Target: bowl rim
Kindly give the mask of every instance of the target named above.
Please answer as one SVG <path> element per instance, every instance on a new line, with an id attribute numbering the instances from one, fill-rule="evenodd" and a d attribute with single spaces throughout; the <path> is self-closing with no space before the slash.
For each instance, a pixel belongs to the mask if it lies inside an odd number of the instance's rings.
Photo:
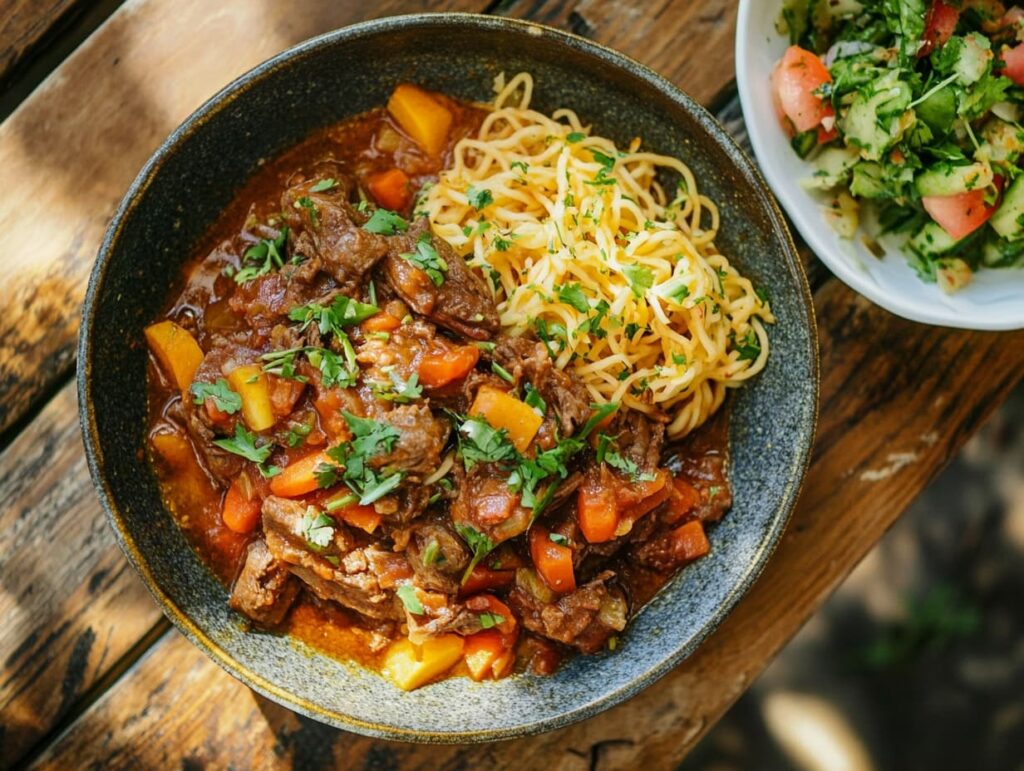
<path id="1" fill-rule="evenodd" d="M 155 150 L 127 190 L 107 228 L 91 273 L 84 301 L 78 345 L 77 388 L 80 421 L 90 475 L 117 543 L 173 626 L 224 670 L 254 691 L 291 710 L 337 728 L 380 739 L 442 744 L 490 742 L 528 736 L 577 723 L 620 703 L 647 688 L 692 655 L 750 589 L 776 549 L 797 502 L 809 465 L 818 419 L 820 379 L 815 311 L 806 275 L 782 212 L 756 166 L 709 111 L 652 69 L 604 45 L 552 27 L 521 19 L 472 13 L 448 12 L 389 16 L 348 25 L 308 39 L 282 51 L 236 77 L 191 113 Z M 428 731 L 370 722 L 326 708 L 295 694 L 241 664 L 184 613 L 158 583 L 124 523 L 122 513 L 103 469 L 104 461 L 91 395 L 92 343 L 97 302 L 104 285 L 110 259 L 126 221 L 168 157 L 198 129 L 247 90 L 300 56 L 367 36 L 408 29 L 460 26 L 486 33 L 507 33 L 554 39 L 646 82 L 691 116 L 727 156 L 753 190 L 769 218 L 772 230 L 802 299 L 794 314 L 807 331 L 806 359 L 810 374 L 811 402 L 805 431 L 798 437 L 780 505 L 746 572 L 714 613 L 684 645 L 619 688 L 567 711 L 528 719 L 511 726 L 465 731 Z"/>
<path id="2" fill-rule="evenodd" d="M 757 80 L 753 72 L 752 51 L 762 45 L 764 29 L 757 29 L 752 23 L 755 6 L 767 0 L 739 0 L 735 43 L 736 82 L 748 135 L 761 171 L 798 232 L 812 250 L 843 283 L 875 304 L 896 315 L 912 321 L 938 326 L 984 331 L 1006 331 L 1024 328 L 1024 301 L 1017 315 L 1009 314 L 996 318 L 986 315 L 983 305 L 973 315 L 957 308 L 945 306 L 937 300 L 933 303 L 909 305 L 900 293 L 856 268 L 836 250 L 836 235 L 818 212 L 818 207 L 807 192 L 791 190 L 785 182 L 785 173 L 777 165 L 766 133 L 777 125 L 774 119 L 767 130 L 758 116 L 762 113 L 755 107 L 754 96 Z M 854 241 L 854 248 L 860 250 L 860 244 Z"/>

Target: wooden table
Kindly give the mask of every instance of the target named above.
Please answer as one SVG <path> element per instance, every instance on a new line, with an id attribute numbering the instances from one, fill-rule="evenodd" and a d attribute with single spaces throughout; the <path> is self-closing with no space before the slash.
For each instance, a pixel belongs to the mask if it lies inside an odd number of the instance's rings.
<path id="1" fill-rule="evenodd" d="M 990 334 L 937 329 L 900 320 L 852 293 L 805 253 L 818 313 L 822 359 L 821 421 L 814 459 L 798 511 L 765 574 L 720 629 L 677 670 L 633 700 L 584 723 L 545 735 L 496 745 L 436 748 L 376 741 L 329 729 L 268 702 L 232 679 L 170 627 L 114 544 L 88 477 L 80 440 L 72 375 L 80 306 L 99 240 L 116 203 L 146 158 L 168 132 L 216 89 L 259 61 L 302 39 L 367 17 L 370 5 L 348 0 L 220 0 L 132 0 L 124 4 L 0 124 L 0 431 L 0 767 L 31 762 L 55 768 L 107 765 L 210 767 L 449 766 L 508 768 L 666 767 L 676 764 L 741 694 L 1021 377 L 1024 366 L 1024 333 Z M 442 9 L 504 14 L 552 24 L 601 41 L 645 62 L 711 107 L 737 117 L 731 94 L 735 0 L 551 1 L 535 0 L 407 2 L 390 0 L 373 5 L 372 15 Z M 0 84 L 12 85 L 80 14 L 95 14 L 97 4 L 71 0 L 0 0 Z"/>

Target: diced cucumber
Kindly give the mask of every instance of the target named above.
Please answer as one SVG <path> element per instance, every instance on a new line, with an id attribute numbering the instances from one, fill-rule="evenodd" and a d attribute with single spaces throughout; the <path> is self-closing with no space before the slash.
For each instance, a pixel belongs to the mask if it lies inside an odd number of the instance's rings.
<path id="1" fill-rule="evenodd" d="M 852 178 L 850 189 L 855 196 L 876 199 L 887 199 L 896 198 L 906 194 L 906 186 L 913 181 L 914 171 L 908 166 L 898 166 L 894 164 L 884 165 L 878 162 L 862 161 L 853 168 Z"/>
<path id="2" fill-rule="evenodd" d="M 1006 191 L 999 209 L 994 213 L 989 222 L 994 230 L 1002 237 L 1009 240 L 1016 240 L 1024 236 L 1024 224 L 1022 220 L 1024 216 L 1024 176 L 1018 176 Z"/>
<path id="3" fill-rule="evenodd" d="M 929 127 L 937 135 L 941 136 L 947 134 L 951 128 L 956 117 L 956 100 L 954 90 L 950 87 L 946 87 L 935 92 L 915 107 L 917 117 Z"/>
<path id="4" fill-rule="evenodd" d="M 960 49 L 960 54 L 953 67 L 953 72 L 957 75 L 961 85 L 968 86 L 980 80 L 987 72 L 993 57 L 990 43 L 987 38 L 977 33 L 971 33 L 963 38 L 963 43 Z"/>
<path id="5" fill-rule="evenodd" d="M 852 239 L 855 234 L 860 223 L 859 203 L 846 191 L 839 191 L 823 213 L 827 222 L 837 233 L 841 238 Z"/>
<path id="6" fill-rule="evenodd" d="M 928 222 L 909 241 L 908 246 L 914 251 L 926 258 L 935 258 L 947 253 L 953 249 L 959 243 L 935 222 Z"/>
<path id="7" fill-rule="evenodd" d="M 998 237 L 993 233 L 990 238 L 986 240 L 982 250 L 982 263 L 987 267 L 1010 267 L 1019 264 L 1024 256 L 1024 240 L 1010 241 Z"/>
<path id="8" fill-rule="evenodd" d="M 809 154 L 817 145 L 817 130 L 811 130 L 803 133 L 796 134 L 791 141 L 791 146 L 801 159 L 806 159 Z"/>
<path id="9" fill-rule="evenodd" d="M 986 163 L 975 163 L 967 165 L 955 165 L 948 163 L 938 163 L 918 175 L 915 182 L 918 193 L 923 197 L 956 195 L 986 187 L 993 182 L 993 174 L 991 169 Z"/>
<path id="10" fill-rule="evenodd" d="M 815 170 L 812 176 L 801 181 L 801 185 L 806 189 L 828 190 L 846 182 L 849 177 L 849 170 L 859 161 L 859 153 L 856 148 L 844 147 L 826 147 L 813 161 Z"/>
<path id="11" fill-rule="evenodd" d="M 885 152 L 898 140 L 909 124 L 900 118 L 910 105 L 912 98 L 910 86 L 899 80 L 898 70 L 892 70 L 857 92 L 845 116 L 840 119 L 840 126 L 848 143 L 861 149 L 861 156 L 867 160 L 880 160 Z"/>
<path id="12" fill-rule="evenodd" d="M 976 159 L 986 162 L 1004 162 L 1015 163 L 1020 154 L 1024 151 L 1024 132 L 1019 128 L 1011 123 L 992 117 L 985 125 L 982 131 L 983 141 L 974 155 Z"/>

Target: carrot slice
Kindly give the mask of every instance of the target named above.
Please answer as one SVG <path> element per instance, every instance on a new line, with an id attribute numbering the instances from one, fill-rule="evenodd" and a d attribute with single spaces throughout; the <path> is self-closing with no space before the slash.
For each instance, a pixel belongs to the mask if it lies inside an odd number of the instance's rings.
<path id="1" fill-rule="evenodd" d="M 496 629 L 489 629 L 466 637 L 463 652 L 464 657 L 471 676 L 474 680 L 478 682 L 488 678 L 499 679 L 507 675 L 511 669 L 512 657 L 508 655 L 510 649 L 507 644 L 507 640 Z"/>
<path id="2" fill-rule="evenodd" d="M 247 474 L 243 472 L 233 480 L 224 497 L 222 512 L 222 520 L 229 529 L 237 533 L 243 534 L 251 532 L 255 529 L 259 521 L 262 504 L 261 499 L 256 495 L 249 481 Z"/>
<path id="3" fill-rule="evenodd" d="M 420 383 L 427 388 L 433 389 L 440 388 L 451 383 L 464 379 L 475 366 L 480 356 L 480 349 L 472 345 L 454 347 L 449 351 L 427 354 L 421 358 L 418 369 Z"/>
<path id="4" fill-rule="evenodd" d="M 298 497 L 319 489 L 316 473 L 321 465 L 335 465 L 326 452 L 314 452 L 292 462 L 270 481 L 270 488 L 274 495 L 282 497 Z"/>
<path id="5" fill-rule="evenodd" d="M 573 550 L 569 547 L 552 541 L 548 530 L 538 525 L 534 525 L 529 532 L 529 541 L 531 557 L 541 577 L 553 591 L 563 593 L 575 591 L 576 585 L 573 568 Z"/>
<path id="6" fill-rule="evenodd" d="M 330 513 L 334 516 L 339 517 L 351 526 L 361 529 L 372 535 L 380 525 L 383 517 L 372 506 L 353 504 Z"/>
<path id="7" fill-rule="evenodd" d="M 701 521 L 693 520 L 672 531 L 671 536 L 675 552 L 689 562 L 707 554 L 710 550 L 710 544 L 707 538 Z"/>
<path id="8" fill-rule="evenodd" d="M 386 171 L 374 174 L 367 178 L 367 187 L 370 193 L 380 206 L 396 211 L 402 211 L 408 206 L 412 199 L 412 194 L 409 177 L 401 169 L 395 168 Z"/>
<path id="9" fill-rule="evenodd" d="M 614 539 L 619 519 L 619 514 L 614 492 L 611 488 L 596 488 L 585 485 L 579 489 L 577 504 L 577 513 L 578 523 L 588 543 L 603 543 Z"/>
<path id="10" fill-rule="evenodd" d="M 393 331 L 401 326 L 401 320 L 382 310 L 362 323 L 361 327 L 364 333 L 383 332 L 389 332 Z"/>
<path id="11" fill-rule="evenodd" d="M 543 418 L 523 401 L 498 388 L 490 386 L 481 386 L 469 411 L 469 415 L 482 417 L 493 428 L 506 430 L 510 441 L 521 454 L 526 451 L 543 422 Z"/>

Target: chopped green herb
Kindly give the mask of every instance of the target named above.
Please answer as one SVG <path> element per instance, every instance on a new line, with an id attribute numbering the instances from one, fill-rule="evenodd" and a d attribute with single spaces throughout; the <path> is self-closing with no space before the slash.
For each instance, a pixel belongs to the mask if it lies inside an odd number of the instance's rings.
<path id="1" fill-rule="evenodd" d="M 316 193 L 330 190 L 337 186 L 337 181 L 332 178 L 326 178 L 319 181 L 310 188 L 310 192 Z"/>
<path id="2" fill-rule="evenodd" d="M 318 210 L 314 202 L 307 196 L 302 196 L 293 203 L 295 209 L 304 209 L 308 212 L 311 223 L 315 229 L 319 227 L 319 221 Z"/>
<path id="3" fill-rule="evenodd" d="M 391 236 L 397 233 L 407 231 L 409 226 L 408 222 L 400 216 L 394 212 L 386 209 L 376 209 L 373 213 L 368 221 L 363 225 L 363 229 L 369 232 L 381 235 Z"/>
<path id="4" fill-rule="evenodd" d="M 331 543 L 334 536 L 334 520 L 310 505 L 300 521 L 300 530 L 305 541 L 312 550 L 319 552 L 327 548 Z"/>
<path id="5" fill-rule="evenodd" d="M 503 367 L 495 361 L 492 361 L 491 366 L 492 371 L 500 377 L 510 383 L 515 383 L 515 377 Z"/>
<path id="6" fill-rule="evenodd" d="M 549 533 L 549 540 L 554 543 L 564 546 L 569 546 L 569 539 L 564 535 L 557 533 Z"/>
<path id="7" fill-rule="evenodd" d="M 448 266 L 444 259 L 440 257 L 439 253 L 432 243 L 432 239 L 429 233 L 425 233 L 418 238 L 416 245 L 416 251 L 412 253 L 404 253 L 399 256 L 408 261 L 428 275 L 435 286 L 442 286 Z"/>
<path id="8" fill-rule="evenodd" d="M 375 395 L 381 399 L 398 403 L 408 403 L 422 397 L 422 388 L 418 382 L 418 373 L 413 373 L 408 380 L 403 380 L 399 374 L 393 370 L 388 373 L 391 382 L 385 388 L 375 389 Z"/>
<path id="9" fill-rule="evenodd" d="M 415 615 L 423 615 L 425 610 L 415 591 L 414 587 L 410 584 L 402 584 L 395 592 L 408 612 Z"/>
<path id="10" fill-rule="evenodd" d="M 432 539 L 423 550 L 421 557 L 421 561 L 424 566 L 431 566 L 440 561 L 444 561 L 444 557 L 440 550 L 440 547 L 436 539 Z"/>
<path id="11" fill-rule="evenodd" d="M 493 203 L 493 196 L 490 190 L 486 189 L 480 189 L 470 185 L 467 191 L 467 198 L 471 206 L 479 211 Z"/>
<path id="12" fill-rule="evenodd" d="M 494 428 L 480 417 L 467 417 L 459 427 L 459 454 L 468 472 L 478 463 L 496 463 L 515 460 L 517 453 L 510 441 L 506 430 Z"/>
<path id="13" fill-rule="evenodd" d="M 520 161 L 515 161 L 510 164 L 510 169 L 516 169 L 520 170 L 525 173 L 529 170 L 527 163 Z"/>
<path id="14" fill-rule="evenodd" d="M 586 138 L 586 134 L 582 132 L 570 132 L 565 138 L 567 142 L 572 143 L 577 143 L 581 141 Z"/>
<path id="15" fill-rule="evenodd" d="M 311 414 L 306 422 L 292 427 L 286 436 L 286 441 L 289 446 L 293 448 L 300 446 L 305 440 L 311 432 L 315 424 L 315 417 Z"/>
<path id="16" fill-rule="evenodd" d="M 750 360 L 755 360 L 761 355 L 761 348 L 760 341 L 753 329 L 749 330 L 745 336 L 741 339 L 734 339 L 734 343 L 739 354 L 739 361 Z"/>
<path id="17" fill-rule="evenodd" d="M 484 612 L 479 614 L 479 618 L 482 629 L 489 629 L 502 624 L 505 620 L 504 616 L 494 613 Z"/>
<path id="18" fill-rule="evenodd" d="M 547 404 L 538 391 L 531 385 L 527 383 L 525 390 L 525 396 L 524 401 L 527 405 L 536 410 L 543 415 L 547 413 Z"/>
<path id="19" fill-rule="evenodd" d="M 654 282 L 654 274 L 652 270 L 646 266 L 636 265 L 623 266 L 623 273 L 629 282 L 631 290 L 636 297 L 643 297 L 646 291 L 652 287 Z"/>
<path id="20" fill-rule="evenodd" d="M 234 437 L 214 440 L 213 444 L 222 449 L 242 457 L 257 464 L 263 464 L 273 451 L 273 445 L 259 443 L 256 435 L 248 431 L 240 420 L 236 423 Z"/>
<path id="21" fill-rule="evenodd" d="M 217 410 L 227 414 L 235 414 L 242 408 L 242 399 L 236 392 L 231 389 L 227 381 L 223 378 L 219 378 L 215 383 L 194 382 L 189 389 L 193 395 L 193 402 L 198 405 L 204 404 L 207 398 L 211 398 Z"/>
<path id="22" fill-rule="evenodd" d="M 495 544 L 484 534 L 479 532 L 474 527 L 455 521 L 454 526 L 459 535 L 471 549 L 473 556 L 462 578 L 463 584 L 467 581 L 476 565 L 490 553 L 495 548 Z"/>
<path id="23" fill-rule="evenodd" d="M 284 263 L 283 254 L 287 240 L 288 228 L 284 227 L 275 239 L 264 239 L 249 248 L 245 253 L 242 260 L 242 268 L 234 274 L 234 279 L 237 284 L 243 284 L 251 280 L 268 274 L 274 269 L 283 267 Z"/>
<path id="24" fill-rule="evenodd" d="M 570 283 L 557 287 L 557 296 L 558 300 L 569 305 L 580 312 L 587 313 L 590 309 L 590 305 L 579 283 Z"/>

